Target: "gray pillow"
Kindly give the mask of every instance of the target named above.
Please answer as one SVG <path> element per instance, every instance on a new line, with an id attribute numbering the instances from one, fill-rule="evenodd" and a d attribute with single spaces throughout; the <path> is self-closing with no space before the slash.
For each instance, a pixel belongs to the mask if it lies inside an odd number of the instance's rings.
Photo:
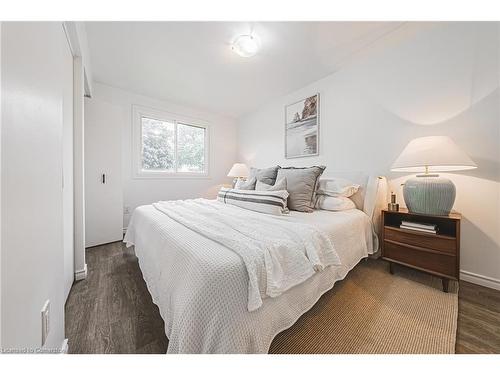
<path id="1" fill-rule="evenodd" d="M 259 181 L 269 185 L 274 185 L 277 175 L 280 166 L 277 166 L 268 168 L 260 169 L 255 168 L 251 167 L 250 169 L 249 178 L 250 179 L 254 177 Z"/>
<path id="2" fill-rule="evenodd" d="M 289 191 L 288 204 L 289 209 L 304 212 L 312 212 L 315 204 L 315 194 L 319 178 L 325 169 L 325 166 L 312 166 L 314 167 L 297 168 L 293 167 L 281 168 L 278 170 L 277 179 L 280 180 L 285 177 L 286 179 L 288 193 Z"/>

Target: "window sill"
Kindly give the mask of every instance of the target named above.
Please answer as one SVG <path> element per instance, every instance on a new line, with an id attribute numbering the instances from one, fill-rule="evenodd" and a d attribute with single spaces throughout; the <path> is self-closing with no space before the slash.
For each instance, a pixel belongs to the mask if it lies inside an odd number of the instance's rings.
<path id="1" fill-rule="evenodd" d="M 146 180 L 179 179 L 211 179 L 211 176 L 207 173 L 202 173 L 204 174 L 198 173 L 195 174 L 191 173 L 137 173 L 132 176 L 132 179 L 141 180 Z"/>

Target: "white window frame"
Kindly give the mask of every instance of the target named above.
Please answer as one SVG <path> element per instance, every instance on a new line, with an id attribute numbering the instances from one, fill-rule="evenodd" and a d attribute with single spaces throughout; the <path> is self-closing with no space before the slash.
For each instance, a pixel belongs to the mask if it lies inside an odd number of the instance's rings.
<path id="1" fill-rule="evenodd" d="M 132 138 L 132 174 L 134 179 L 152 179 L 175 178 L 179 179 L 186 178 L 210 178 L 210 127 L 208 122 L 198 119 L 141 106 L 132 105 L 132 127 L 133 131 Z M 142 117 L 146 117 L 175 124 L 174 155 L 175 163 L 173 172 L 165 171 L 144 171 L 142 168 Z M 205 128 L 204 161 L 205 168 L 204 172 L 177 172 L 177 123 L 188 125 Z"/>

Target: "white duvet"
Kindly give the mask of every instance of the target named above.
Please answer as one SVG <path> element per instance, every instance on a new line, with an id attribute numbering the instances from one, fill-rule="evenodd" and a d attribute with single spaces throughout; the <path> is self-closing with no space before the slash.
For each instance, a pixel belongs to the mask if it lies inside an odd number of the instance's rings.
<path id="1" fill-rule="evenodd" d="M 330 265 L 340 265 L 340 260 L 327 234 L 310 225 L 280 220 L 279 216 L 269 215 L 246 210 L 230 205 L 204 199 L 194 199 L 192 200 L 164 201 L 152 204 L 154 207 L 174 220 L 195 232 L 219 243 L 239 255 L 243 261 L 248 275 L 248 311 L 254 311 L 262 305 L 262 296 L 276 297 L 292 287 L 301 283 L 319 271 Z"/>
<path id="2" fill-rule="evenodd" d="M 290 326 L 341 278 L 362 258 L 373 252 L 372 223 L 366 214 L 356 209 L 342 212 L 317 211 L 313 213 L 293 213 L 286 216 L 274 217 L 234 207 L 229 212 L 226 205 L 215 201 L 197 200 L 183 203 L 164 202 L 151 206 L 138 207 L 134 212 L 124 240 L 128 246 L 134 245 L 144 279 L 165 323 L 165 331 L 169 340 L 168 353 L 266 353 L 275 335 Z M 218 237 L 223 229 L 240 238 L 237 251 L 225 238 Z M 283 253 L 283 247 L 271 245 L 281 238 L 285 247 L 294 242 L 291 258 Z M 308 238 L 322 245 L 324 249 L 310 248 Z M 250 240 L 254 246 L 245 260 L 241 255 L 249 247 Z M 297 272 L 292 269 L 296 259 L 300 259 Z M 253 262 L 255 268 L 249 272 L 248 264 Z M 253 277 L 256 284 L 252 286 L 249 280 Z"/>

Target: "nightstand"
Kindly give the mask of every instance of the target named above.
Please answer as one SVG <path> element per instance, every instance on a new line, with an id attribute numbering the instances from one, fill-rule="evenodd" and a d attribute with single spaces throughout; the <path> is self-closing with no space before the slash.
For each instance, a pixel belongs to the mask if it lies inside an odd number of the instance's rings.
<path id="1" fill-rule="evenodd" d="M 436 216 L 410 213 L 404 208 L 399 211 L 382 210 L 382 223 L 381 240 L 382 258 L 390 262 L 390 272 L 393 272 L 393 262 L 432 274 L 442 278 L 443 291 L 447 293 L 449 280 L 459 280 L 460 231 L 461 215 L 453 212 L 446 216 Z M 438 230 L 437 234 L 399 228 L 403 220 L 408 222 L 432 224 L 437 226 Z"/>

